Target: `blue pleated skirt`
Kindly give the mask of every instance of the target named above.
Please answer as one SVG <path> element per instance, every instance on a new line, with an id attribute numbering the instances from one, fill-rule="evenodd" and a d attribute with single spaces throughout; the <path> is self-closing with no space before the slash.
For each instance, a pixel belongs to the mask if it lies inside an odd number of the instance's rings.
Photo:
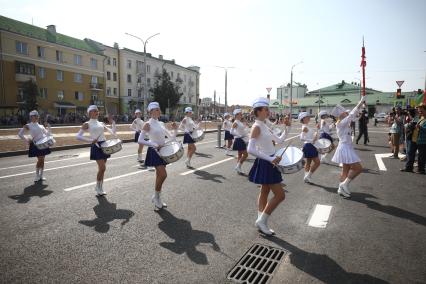
<path id="1" fill-rule="evenodd" d="M 236 138 L 234 141 L 233 146 L 233 150 L 242 151 L 246 150 L 247 149 L 247 145 L 246 144 L 242 138 Z"/>
<path id="2" fill-rule="evenodd" d="M 185 133 L 184 136 L 184 138 L 183 143 L 186 144 L 194 144 L 195 142 L 189 133 Z"/>
<path id="3" fill-rule="evenodd" d="M 309 143 L 305 143 L 302 150 L 305 158 L 314 158 L 319 156 L 318 152 L 316 148 L 313 144 Z"/>
<path id="4" fill-rule="evenodd" d="M 152 147 L 148 147 L 148 148 L 145 160 L 145 166 L 150 167 L 154 167 L 162 165 L 167 165 L 167 164 L 159 155 L 157 151 L 153 148 Z"/>
<path id="5" fill-rule="evenodd" d="M 50 148 L 48 148 L 41 150 L 37 148 L 33 142 L 30 142 L 29 148 L 28 157 L 32 157 L 45 156 L 51 153 L 51 152 Z"/>
<path id="6" fill-rule="evenodd" d="M 100 147 L 99 147 L 95 144 L 92 144 L 91 147 L 90 156 L 90 160 L 106 160 L 111 157 L 110 156 L 110 155 L 105 154 Z M 102 144 L 106 141 L 101 141 L 96 144 L 103 145 Z"/>
<path id="7" fill-rule="evenodd" d="M 320 139 L 327 139 L 331 141 L 332 142 L 333 142 L 333 138 L 327 133 L 324 132 L 320 134 Z"/>
<path id="8" fill-rule="evenodd" d="M 140 133 L 136 131 L 135 134 L 134 138 L 134 142 L 138 142 L 138 141 L 140 134 Z"/>
<path id="9" fill-rule="evenodd" d="M 225 136 L 224 140 L 233 140 L 234 138 L 234 136 L 229 132 L 231 131 L 225 130 Z"/>
<path id="10" fill-rule="evenodd" d="M 280 172 L 277 168 L 278 167 L 273 167 L 273 164 L 268 161 L 258 158 L 256 158 L 252 167 L 249 173 L 249 181 L 254 183 L 257 184 L 274 184 L 281 183 L 283 179 Z"/>

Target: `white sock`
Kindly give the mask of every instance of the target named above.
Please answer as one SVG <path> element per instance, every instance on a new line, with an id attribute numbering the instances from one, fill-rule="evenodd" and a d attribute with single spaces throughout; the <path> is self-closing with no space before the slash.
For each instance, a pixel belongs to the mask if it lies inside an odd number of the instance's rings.
<path id="1" fill-rule="evenodd" d="M 39 168 L 38 170 L 38 174 L 41 179 L 43 176 L 43 171 L 44 169 L 43 168 Z"/>
<path id="2" fill-rule="evenodd" d="M 266 226 L 269 216 L 271 215 L 265 214 L 267 213 L 262 212 L 259 218 L 259 221 L 265 224 Z"/>
<path id="3" fill-rule="evenodd" d="M 155 198 L 158 198 L 156 199 L 160 198 L 160 193 L 162 192 L 155 191 L 155 195 L 154 193 Z"/>
<path id="4" fill-rule="evenodd" d="M 258 211 L 258 215 L 257 218 L 258 220 L 263 212 L 262 211 Z"/>
<path id="5" fill-rule="evenodd" d="M 37 177 L 40 176 L 40 168 L 36 168 L 36 175 Z"/>
<path id="6" fill-rule="evenodd" d="M 96 188 L 98 189 L 102 189 L 102 185 L 103 181 L 97 181 L 96 184 Z"/>
<path id="7" fill-rule="evenodd" d="M 237 164 L 237 168 L 241 169 L 242 164 L 239 162 Z"/>
<path id="8" fill-rule="evenodd" d="M 348 177 L 341 183 L 347 186 L 348 184 L 349 186 L 349 182 L 350 183 L 352 179 L 351 179 Z"/>
<path id="9" fill-rule="evenodd" d="M 307 177 L 310 178 L 311 178 L 311 177 L 313 173 L 310 171 L 307 173 Z"/>
<path id="10" fill-rule="evenodd" d="M 309 172 L 305 171 L 304 173 L 304 177 L 307 177 L 309 174 Z"/>

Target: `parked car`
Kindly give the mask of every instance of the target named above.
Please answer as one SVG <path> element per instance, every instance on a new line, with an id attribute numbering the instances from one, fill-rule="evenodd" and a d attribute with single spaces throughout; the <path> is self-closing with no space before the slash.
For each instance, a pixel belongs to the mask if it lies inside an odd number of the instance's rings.
<path id="1" fill-rule="evenodd" d="M 387 122 L 388 118 L 388 115 L 385 113 L 380 113 L 376 115 L 377 122 Z"/>

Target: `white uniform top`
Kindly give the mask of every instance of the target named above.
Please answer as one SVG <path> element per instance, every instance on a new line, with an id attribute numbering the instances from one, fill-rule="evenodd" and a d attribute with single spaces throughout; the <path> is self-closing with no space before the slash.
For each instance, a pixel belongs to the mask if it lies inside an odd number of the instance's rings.
<path id="1" fill-rule="evenodd" d="M 138 143 L 146 145 L 153 147 L 163 146 L 166 142 L 166 136 L 171 139 L 175 139 L 176 135 L 176 131 L 173 131 L 173 133 L 166 129 L 163 122 L 158 121 L 158 119 L 151 118 L 146 122 L 149 126 L 149 131 L 147 132 L 146 133 L 149 134 L 149 139 L 148 141 L 144 140 L 144 135 L 140 135 L 139 138 Z M 141 133 L 145 135 L 145 130 Z"/>
<path id="2" fill-rule="evenodd" d="M 77 135 L 77 139 L 83 141 L 91 142 L 96 139 L 100 142 L 105 141 L 106 139 L 104 133 L 105 128 L 108 132 L 109 132 L 114 135 L 116 134 L 116 128 L 114 120 L 112 124 L 112 129 L 108 128 L 104 123 L 99 121 L 96 119 L 91 119 L 87 122 L 86 122 L 88 126 L 88 130 L 90 138 L 86 137 L 83 136 L 84 130 L 82 129 L 81 128 Z"/>
<path id="3" fill-rule="evenodd" d="M 141 132 L 143 128 L 144 124 L 144 122 L 140 117 L 136 118 L 133 122 L 130 127 L 131 129 L 137 132 Z"/>
<path id="4" fill-rule="evenodd" d="M 352 144 L 351 130 L 350 123 L 356 119 L 356 111 L 352 110 L 349 114 L 349 115 L 342 120 L 337 122 L 336 125 L 336 132 L 339 139 L 339 144 L 343 143 L 346 144 Z"/>
<path id="5" fill-rule="evenodd" d="M 224 130 L 230 131 L 232 127 L 232 124 L 230 120 L 226 119 L 225 119 L 223 123 L 223 126 Z"/>
<path id="6" fill-rule="evenodd" d="M 33 123 L 31 122 L 25 125 L 28 127 L 28 128 L 33 141 L 36 142 L 40 141 L 42 139 L 48 135 L 52 135 L 50 133 L 50 129 L 48 130 L 45 129 L 45 127 L 37 122 Z M 19 131 L 18 135 L 20 138 L 26 141 L 28 141 L 27 140 L 24 135 L 24 133 L 25 129 L 23 128 Z"/>
<path id="7" fill-rule="evenodd" d="M 248 128 L 239 120 L 235 120 L 234 123 L 236 123 L 237 127 L 235 128 L 231 128 L 231 134 L 232 134 L 237 138 L 242 138 L 247 136 L 248 134 Z"/>
<path id="8" fill-rule="evenodd" d="M 269 156 L 274 154 L 276 152 L 275 149 L 274 145 L 272 141 L 274 139 L 273 135 L 270 130 L 267 126 L 266 123 L 259 120 L 255 120 L 255 122 L 252 127 L 257 126 L 260 128 L 260 134 L 256 139 L 256 146 L 258 149 L 258 151 L 262 152 Z"/>
<path id="9" fill-rule="evenodd" d="M 329 125 L 325 119 L 321 119 L 320 124 L 320 130 L 319 128 L 320 134 L 325 133 L 329 134 L 331 133 L 330 124 Z"/>
<path id="10" fill-rule="evenodd" d="M 313 141 L 315 137 L 315 131 L 313 129 L 309 128 L 307 124 L 302 124 L 302 133 L 301 131 L 300 138 L 302 142 L 303 140 L 305 144 L 308 143 L 313 143 Z M 306 127 L 308 130 L 307 132 L 303 132 L 303 131 Z"/>
<path id="11" fill-rule="evenodd" d="M 196 125 L 192 118 L 187 116 L 181 121 L 179 128 L 180 129 L 184 130 L 185 133 L 190 133 L 194 131 L 194 130 L 198 128 L 198 125 Z"/>

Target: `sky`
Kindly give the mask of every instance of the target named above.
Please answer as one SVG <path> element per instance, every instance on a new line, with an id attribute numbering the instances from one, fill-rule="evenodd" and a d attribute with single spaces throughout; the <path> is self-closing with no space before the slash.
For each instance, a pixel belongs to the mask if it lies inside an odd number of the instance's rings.
<path id="1" fill-rule="evenodd" d="M 141 42 L 124 34 L 131 33 L 144 39 L 156 33 L 161 33 L 148 42 L 146 50 L 154 56 L 163 55 L 165 59 L 175 59 L 177 64 L 184 66 L 196 65 L 200 67 L 200 98 L 213 97 L 214 92 L 223 104 L 225 93 L 225 70 L 215 66 L 232 67 L 228 69 L 228 104 L 250 104 L 254 98 L 267 95 L 266 88 L 271 87 L 271 98 L 276 98 L 276 88 L 290 82 L 291 66 L 300 62 L 293 70 L 294 81 L 307 85 L 309 91 L 341 82 L 356 82 L 361 78 L 360 67 L 361 45 L 364 36 L 367 57 L 366 78 L 367 87 L 388 92 L 397 90 L 396 80 L 405 80 L 401 91 L 411 91 L 425 88 L 426 74 L 426 0 L 292 0 L 221 0 L 207 1 L 195 0 L 115 1 L 75 0 L 71 2 L 52 0 L 0 0 L 1 15 L 41 27 L 54 24 L 57 32 L 81 39 L 90 38 L 111 46 L 116 42 L 122 47 L 144 51 Z"/>

